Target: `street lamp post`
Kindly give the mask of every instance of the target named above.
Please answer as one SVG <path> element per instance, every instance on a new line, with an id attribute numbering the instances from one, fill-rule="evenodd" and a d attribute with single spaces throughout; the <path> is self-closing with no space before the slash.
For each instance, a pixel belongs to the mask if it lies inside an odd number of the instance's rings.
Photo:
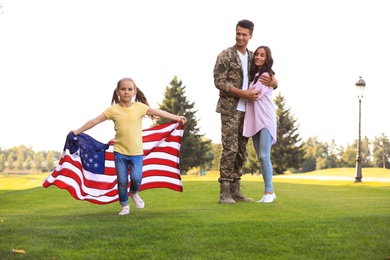
<path id="1" fill-rule="evenodd" d="M 363 77 L 359 77 L 359 79 L 355 85 L 356 85 L 358 93 L 359 105 L 359 130 L 358 139 L 357 150 L 356 163 L 355 182 L 361 182 L 362 177 L 361 162 L 361 100 L 363 97 L 364 91 L 365 85 L 366 87 L 365 81 L 361 78 Z"/>

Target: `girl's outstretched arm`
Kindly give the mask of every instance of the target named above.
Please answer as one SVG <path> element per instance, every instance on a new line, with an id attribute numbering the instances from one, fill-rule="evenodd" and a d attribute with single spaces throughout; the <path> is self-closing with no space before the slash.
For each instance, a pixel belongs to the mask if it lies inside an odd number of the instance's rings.
<path id="1" fill-rule="evenodd" d="M 87 122 L 82 126 L 79 129 L 75 130 L 72 131 L 74 135 L 77 135 L 84 132 L 85 131 L 92 128 L 98 124 L 106 120 L 107 120 L 107 118 L 105 114 L 103 112 L 102 114 L 95 118 L 90 120 Z"/>
<path id="2" fill-rule="evenodd" d="M 163 118 L 168 119 L 179 122 L 182 126 L 183 125 L 187 122 L 187 120 L 184 116 L 180 116 L 172 114 L 168 112 L 162 110 L 156 109 L 149 107 L 149 108 L 146 114 L 150 116 L 151 115 L 158 116 Z"/>

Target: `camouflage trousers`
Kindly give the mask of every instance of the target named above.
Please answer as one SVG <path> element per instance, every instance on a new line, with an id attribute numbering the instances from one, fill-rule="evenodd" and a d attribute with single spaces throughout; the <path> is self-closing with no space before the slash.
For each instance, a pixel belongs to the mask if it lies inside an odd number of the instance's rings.
<path id="1" fill-rule="evenodd" d="M 245 112 L 235 110 L 232 114 L 221 114 L 221 128 L 222 154 L 220 164 L 220 176 L 218 180 L 221 184 L 224 181 L 235 182 L 240 181 L 242 174 L 242 170 L 245 160 L 246 149 L 248 138 L 242 135 L 243 131 L 243 124 L 244 120 Z"/>

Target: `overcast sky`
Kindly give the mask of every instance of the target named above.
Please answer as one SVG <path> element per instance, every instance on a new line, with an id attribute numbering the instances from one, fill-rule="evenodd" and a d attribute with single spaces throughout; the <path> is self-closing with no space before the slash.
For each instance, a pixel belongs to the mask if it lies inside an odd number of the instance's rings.
<path id="1" fill-rule="evenodd" d="M 273 1 L 249 0 L 233 1 L 229 0 L 213 1 L 152 0 L 148 1 L 123 0 L 119 1 L 83 0 L 0 0 L 3 10 L 0 16 L 0 109 L 2 117 L 0 141 L 0 148 L 5 149 L 21 145 L 32 146 L 34 150 L 62 150 L 67 133 L 100 114 L 110 105 L 112 94 L 118 80 L 124 77 L 132 77 L 147 96 L 152 107 L 158 108 L 163 98 L 164 90 L 175 75 L 184 83 L 189 101 L 195 103 L 196 116 L 199 121 L 200 133 L 216 142 L 220 142 L 220 117 L 215 111 L 218 93 L 213 83 L 213 67 L 220 51 L 235 44 L 235 27 L 238 20 L 249 19 L 255 23 L 254 35 L 248 46 L 252 51 L 261 45 L 268 45 L 273 52 L 275 73 L 280 86 L 273 94 L 281 93 L 300 126 L 299 133 L 304 141 L 311 137 L 317 137 L 319 141 L 330 142 L 334 139 L 338 145 L 352 144 L 358 136 L 358 102 L 355 84 L 361 75 L 367 84 L 362 104 L 362 135 L 372 140 L 383 133 L 390 135 L 390 121 L 388 117 L 390 41 L 389 32 L 390 18 L 386 1 L 372 0 L 343 1 L 337 0 L 302 1 L 279 0 Z M 115 135 L 112 121 L 107 121 L 86 132 L 101 142 L 108 142 Z"/>

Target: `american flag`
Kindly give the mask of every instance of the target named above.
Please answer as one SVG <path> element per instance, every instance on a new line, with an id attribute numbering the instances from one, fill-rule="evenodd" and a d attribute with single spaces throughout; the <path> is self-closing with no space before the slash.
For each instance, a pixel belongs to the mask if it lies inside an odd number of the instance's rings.
<path id="1" fill-rule="evenodd" d="M 67 189 L 70 194 L 75 198 L 79 200 L 85 200 L 97 204 L 105 204 L 112 203 L 119 200 L 118 196 L 116 175 L 113 150 L 114 141 L 110 140 L 107 144 L 103 144 L 84 133 L 76 136 L 71 132 L 67 136 L 61 159 L 58 165 L 52 172 L 43 182 L 43 187 L 48 188 L 51 184 L 63 189 Z M 143 177 L 140 191 L 153 188 L 168 188 L 179 192 L 183 191 L 182 183 L 180 175 L 179 162 L 179 155 L 184 126 L 178 123 L 172 122 L 171 123 L 163 124 L 146 129 L 142 132 L 144 154 L 143 157 Z"/>

